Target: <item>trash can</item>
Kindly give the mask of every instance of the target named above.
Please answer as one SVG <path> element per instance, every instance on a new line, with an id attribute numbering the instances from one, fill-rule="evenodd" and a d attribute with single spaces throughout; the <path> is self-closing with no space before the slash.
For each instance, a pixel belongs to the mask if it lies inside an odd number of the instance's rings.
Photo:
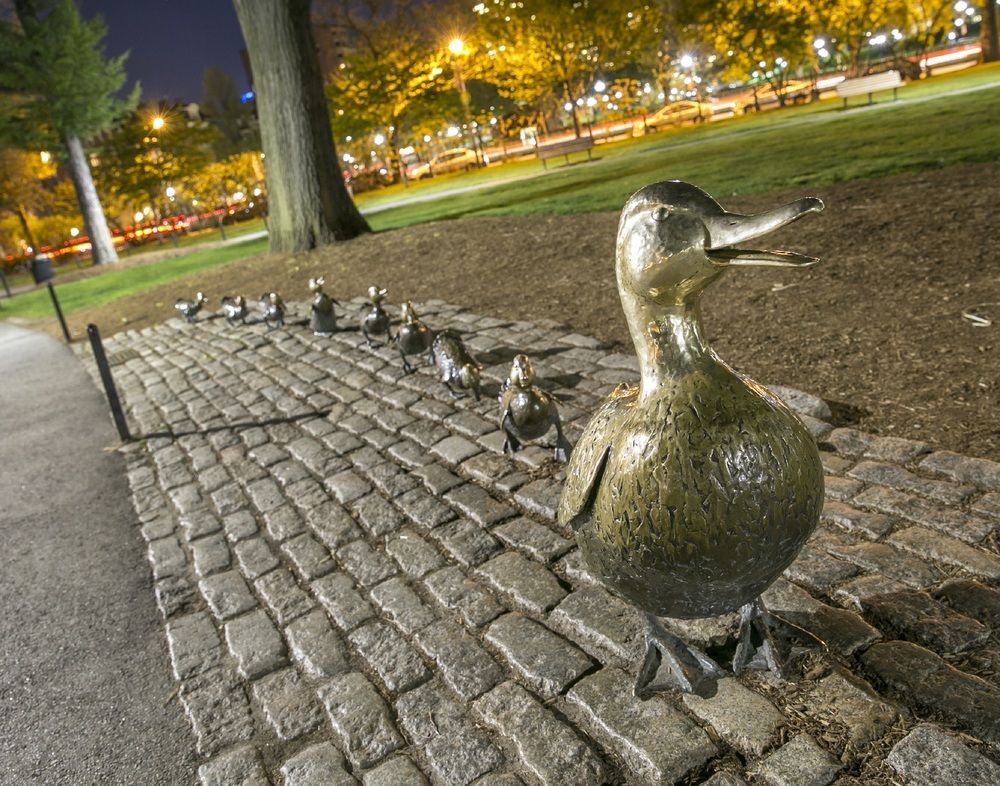
<path id="1" fill-rule="evenodd" d="M 51 261 L 45 254 L 39 254 L 34 257 L 30 264 L 31 273 L 36 284 L 44 283 L 50 280 L 54 277 L 54 273 Z"/>

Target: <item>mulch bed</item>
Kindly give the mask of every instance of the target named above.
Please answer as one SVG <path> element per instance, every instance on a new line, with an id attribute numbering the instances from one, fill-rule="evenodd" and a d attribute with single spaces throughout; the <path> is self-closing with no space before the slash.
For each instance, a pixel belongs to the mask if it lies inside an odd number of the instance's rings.
<path id="1" fill-rule="evenodd" d="M 745 269 L 731 271 L 706 292 L 703 305 L 709 335 L 722 358 L 759 380 L 798 387 L 830 400 L 838 422 L 882 434 L 924 439 L 937 447 L 1000 460 L 1000 305 L 982 312 L 995 318 L 992 327 L 976 327 L 962 317 L 963 309 L 1000 300 L 1000 162 L 816 188 L 721 200 L 727 208 L 748 212 L 766 209 L 805 194 L 823 197 L 828 210 L 768 237 L 766 247 L 788 248 L 821 257 L 823 263 L 809 270 Z M 263 256 L 192 275 L 187 279 L 75 315 L 71 321 L 76 331 L 95 320 L 106 334 L 127 327 L 142 327 L 172 317 L 174 298 L 204 290 L 216 305 L 221 295 L 243 293 L 251 298 L 275 288 L 288 300 L 308 299 L 307 278 L 324 274 L 332 295 L 346 298 L 362 293 L 373 282 L 389 288 L 391 301 L 440 298 L 485 314 L 528 320 L 548 318 L 625 348 L 629 341 L 614 282 L 615 213 L 586 215 L 476 218 L 434 223 L 381 233 L 293 257 Z"/>

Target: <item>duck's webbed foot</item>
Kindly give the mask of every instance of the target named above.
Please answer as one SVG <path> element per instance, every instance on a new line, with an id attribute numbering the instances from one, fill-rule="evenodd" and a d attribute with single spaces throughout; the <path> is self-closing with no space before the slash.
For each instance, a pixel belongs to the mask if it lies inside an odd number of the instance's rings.
<path id="1" fill-rule="evenodd" d="M 723 670 L 707 655 L 699 649 L 686 643 L 663 627 L 656 616 L 646 613 L 646 654 L 639 670 L 633 692 L 637 697 L 647 693 L 675 689 L 708 697 L 713 694 L 717 680 L 724 676 Z"/>
<path id="2" fill-rule="evenodd" d="M 745 670 L 771 671 L 778 679 L 783 679 L 783 667 L 788 655 L 788 646 L 779 628 L 780 622 L 769 613 L 759 598 L 741 607 L 740 613 L 740 625 L 737 637 L 737 645 L 732 664 L 733 673 L 738 674 Z"/>

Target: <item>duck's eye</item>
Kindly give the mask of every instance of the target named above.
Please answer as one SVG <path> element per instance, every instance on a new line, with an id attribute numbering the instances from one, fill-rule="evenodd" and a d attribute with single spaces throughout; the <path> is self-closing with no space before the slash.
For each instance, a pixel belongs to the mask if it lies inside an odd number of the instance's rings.
<path id="1" fill-rule="evenodd" d="M 654 210 L 652 214 L 652 218 L 656 221 L 664 221 L 669 217 L 670 213 L 668 209 L 664 207 L 659 207 Z"/>

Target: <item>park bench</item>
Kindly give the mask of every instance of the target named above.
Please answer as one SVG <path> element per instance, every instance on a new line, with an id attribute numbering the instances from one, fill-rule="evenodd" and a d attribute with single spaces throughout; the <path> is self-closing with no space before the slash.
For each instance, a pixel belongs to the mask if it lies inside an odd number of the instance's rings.
<path id="1" fill-rule="evenodd" d="M 873 104 L 873 93 L 892 88 L 894 101 L 897 97 L 897 88 L 904 85 L 899 72 L 894 70 L 884 72 L 851 79 L 846 79 L 836 85 L 836 94 L 844 100 L 843 108 L 847 109 L 847 99 L 852 96 L 868 94 L 868 105 Z"/>
<path id="2" fill-rule="evenodd" d="M 558 156 L 565 156 L 568 165 L 570 153 L 587 151 L 588 160 L 592 160 L 591 152 L 595 142 L 589 135 L 568 140 L 540 145 L 536 149 L 537 159 L 543 162 L 543 168 L 547 170 L 546 160 Z"/>

